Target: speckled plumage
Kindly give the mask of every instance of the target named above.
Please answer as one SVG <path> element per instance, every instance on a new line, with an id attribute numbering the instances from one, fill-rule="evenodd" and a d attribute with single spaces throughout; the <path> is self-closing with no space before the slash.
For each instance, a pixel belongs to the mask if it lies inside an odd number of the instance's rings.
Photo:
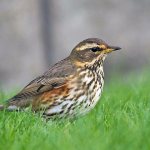
<path id="1" fill-rule="evenodd" d="M 33 111 L 37 112 L 42 111 L 44 116 L 51 118 L 62 118 L 66 117 L 71 118 L 75 116 L 86 114 L 88 112 L 96 105 L 100 98 L 102 92 L 104 81 L 103 62 L 107 54 L 115 50 L 119 50 L 119 47 L 114 47 L 107 45 L 104 41 L 95 38 L 91 38 L 83 41 L 76 46 L 72 51 L 69 57 L 57 63 L 46 72 L 32 81 L 19 93 L 11 99 L 7 101 L 5 108 L 9 110 L 15 110 L 27 108 L 31 106 Z M 2 109 L 2 105 L 0 108 Z"/>

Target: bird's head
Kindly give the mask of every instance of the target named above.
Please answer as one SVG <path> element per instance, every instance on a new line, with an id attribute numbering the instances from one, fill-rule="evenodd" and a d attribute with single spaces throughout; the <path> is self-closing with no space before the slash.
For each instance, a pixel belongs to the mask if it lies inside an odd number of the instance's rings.
<path id="1" fill-rule="evenodd" d="M 79 43 L 72 51 L 70 56 L 76 64 L 77 65 L 83 67 L 81 66 L 89 65 L 93 65 L 95 62 L 103 60 L 101 61 L 103 61 L 107 55 L 109 53 L 113 51 L 119 50 L 121 49 L 120 47 L 112 46 L 109 45 L 102 40 L 100 39 L 94 38 L 91 38 L 87 39 Z"/>

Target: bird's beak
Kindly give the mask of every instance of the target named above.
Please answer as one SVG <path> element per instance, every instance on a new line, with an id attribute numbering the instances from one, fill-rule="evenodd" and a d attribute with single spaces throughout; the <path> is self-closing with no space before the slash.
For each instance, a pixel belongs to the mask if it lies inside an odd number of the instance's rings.
<path id="1" fill-rule="evenodd" d="M 107 49 L 103 50 L 106 52 L 104 53 L 111 53 L 109 52 L 120 50 L 122 48 L 115 46 L 108 46 Z"/>

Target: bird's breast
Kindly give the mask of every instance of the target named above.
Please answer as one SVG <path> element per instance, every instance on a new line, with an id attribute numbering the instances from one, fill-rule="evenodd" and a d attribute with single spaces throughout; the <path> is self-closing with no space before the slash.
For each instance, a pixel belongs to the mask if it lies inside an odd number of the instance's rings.
<path id="1" fill-rule="evenodd" d="M 78 70 L 77 74 L 71 77 L 70 79 L 64 87 L 64 89 L 61 88 L 56 91 L 53 96 L 51 95 L 50 94 L 51 98 L 48 96 L 50 99 L 55 98 L 55 100 L 53 100 L 53 104 L 45 111 L 45 114 L 51 116 L 56 114 L 60 116 L 71 116 L 84 114 L 88 112 L 96 105 L 100 98 L 104 83 L 104 80 L 103 67 L 99 66 L 95 68 L 89 68 L 82 70 Z"/>
<path id="2" fill-rule="evenodd" d="M 102 66 L 98 66 L 94 68 L 88 68 L 85 70 L 79 70 L 79 72 L 78 77 L 79 75 L 78 81 L 76 87 L 77 89 L 72 91 L 72 95 L 74 95 L 74 101 L 77 101 L 77 103 L 79 106 L 79 113 L 83 114 L 89 111 L 96 105 L 100 98 L 102 91 L 104 83 L 104 75 L 103 68 Z"/>

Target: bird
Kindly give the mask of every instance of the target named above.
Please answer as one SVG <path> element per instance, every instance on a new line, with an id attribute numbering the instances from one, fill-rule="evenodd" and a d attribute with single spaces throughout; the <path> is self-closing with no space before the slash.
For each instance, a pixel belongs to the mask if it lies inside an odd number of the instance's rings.
<path id="1" fill-rule="evenodd" d="M 82 41 L 74 47 L 69 56 L 62 60 L 58 62 L 47 70 L 45 73 L 39 76 L 33 80 L 19 92 L 19 93 L 8 100 L 6 102 L 4 105 L 0 105 L 1 110 L 5 109 L 9 111 L 14 111 L 25 110 L 30 107 L 33 112 L 38 112 L 42 113 L 42 116 L 51 119 L 60 118 L 58 119 L 65 118 L 72 118 L 84 115 L 91 111 L 96 105 L 100 99 L 103 90 L 104 84 L 104 75 L 103 64 L 105 59 L 108 54 L 114 51 L 122 49 L 117 46 L 111 46 L 102 40 L 97 38 L 89 38 Z"/>

